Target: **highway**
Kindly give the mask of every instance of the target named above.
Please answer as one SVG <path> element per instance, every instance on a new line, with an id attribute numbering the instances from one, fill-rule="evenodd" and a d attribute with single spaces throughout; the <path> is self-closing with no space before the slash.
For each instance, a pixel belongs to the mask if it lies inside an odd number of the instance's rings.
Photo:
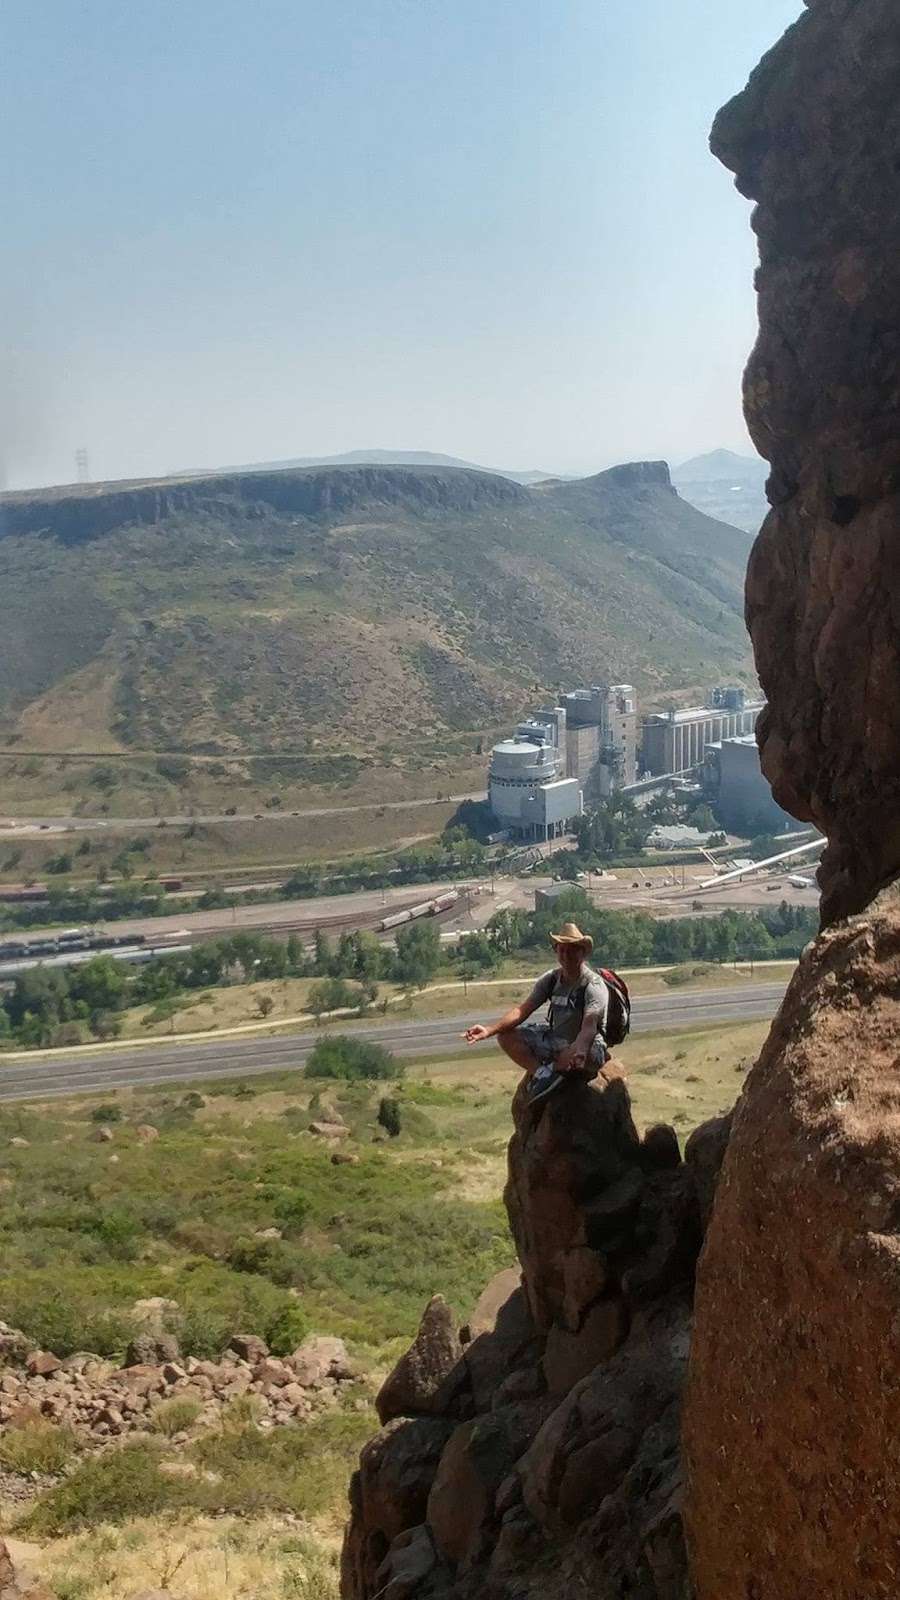
<path id="1" fill-rule="evenodd" d="M 129 1087 L 251 1076 L 301 1067 L 324 1031 L 320 1030 L 185 1044 L 158 1042 L 131 1048 L 126 1046 L 97 1051 L 88 1047 L 61 1055 L 14 1059 L 0 1056 L 0 1101 L 32 1100 Z M 784 994 L 785 983 L 756 983 L 738 991 L 700 990 L 679 996 L 659 995 L 636 998 L 633 1016 L 633 1032 L 742 1021 L 767 1020 L 774 1016 Z M 463 1052 L 460 1034 L 475 1018 L 470 1009 L 453 1017 L 430 1021 L 388 1021 L 364 1027 L 352 1025 L 352 1034 L 383 1045 L 401 1058 Z M 493 1043 L 472 1046 L 473 1064 L 484 1051 L 498 1048 Z M 341 1031 L 338 1023 L 327 1030 L 332 1035 Z"/>

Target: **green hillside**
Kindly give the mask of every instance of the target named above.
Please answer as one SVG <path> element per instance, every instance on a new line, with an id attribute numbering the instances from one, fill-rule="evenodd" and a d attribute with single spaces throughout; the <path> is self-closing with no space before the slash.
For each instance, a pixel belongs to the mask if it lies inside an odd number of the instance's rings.
<path id="1" fill-rule="evenodd" d="M 362 749 L 370 743 L 430 740 L 500 724 L 545 691 L 610 677 L 634 680 L 643 696 L 751 672 L 741 604 L 748 535 L 703 515 L 678 497 L 661 462 L 615 468 L 590 479 L 527 487 L 498 476 L 454 469 L 372 465 L 239 474 L 0 496 L 0 736 L 29 748 L 111 748 L 197 752 Z"/>

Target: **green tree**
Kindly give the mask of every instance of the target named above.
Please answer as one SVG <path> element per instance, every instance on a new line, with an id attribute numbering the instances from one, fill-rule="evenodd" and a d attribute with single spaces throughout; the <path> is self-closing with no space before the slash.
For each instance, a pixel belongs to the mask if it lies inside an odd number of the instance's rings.
<path id="1" fill-rule="evenodd" d="M 424 988 L 437 972 L 441 955 L 440 935 L 437 927 L 430 923 L 418 921 L 406 925 L 397 930 L 395 968 L 397 979 L 402 985 L 410 985 L 419 989 Z"/>
<path id="2" fill-rule="evenodd" d="M 330 977 L 314 984 L 310 990 L 307 1002 L 307 1008 L 318 1020 L 326 1013 L 353 1007 L 359 1002 L 359 992 L 353 988 L 343 979 Z"/>
<path id="3" fill-rule="evenodd" d="M 121 963 L 110 956 L 99 955 L 73 970 L 69 983 L 70 996 L 85 1003 L 90 1014 L 111 1012 L 121 1008 L 128 986 L 128 979 Z"/>
<path id="4" fill-rule="evenodd" d="M 353 975 L 365 984 L 371 984 L 384 975 L 385 961 L 385 951 L 375 935 L 368 931 L 360 930 L 353 935 L 354 953 L 354 964 Z"/>
<path id="5" fill-rule="evenodd" d="M 58 1022 L 69 1019 L 69 1005 L 68 982 L 62 969 L 37 967 L 19 974 L 5 1003 L 12 1027 L 18 1031 L 29 1017 L 41 1026 L 55 1026 Z"/>
<path id="6" fill-rule="evenodd" d="M 331 972 L 333 960 L 333 952 L 329 938 L 322 930 L 317 928 L 314 934 L 313 975 L 317 977 L 327 977 Z"/>

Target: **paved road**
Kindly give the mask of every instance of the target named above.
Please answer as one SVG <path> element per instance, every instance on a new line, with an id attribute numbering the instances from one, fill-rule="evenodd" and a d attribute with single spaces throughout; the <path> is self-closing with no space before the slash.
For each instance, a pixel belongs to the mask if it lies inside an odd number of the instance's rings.
<path id="1" fill-rule="evenodd" d="M 0 1058 L 0 1101 L 48 1098 L 98 1090 L 229 1077 L 247 1077 L 302 1066 L 322 1032 L 308 1031 L 269 1037 L 257 1037 L 186 1044 L 150 1044 L 132 1049 L 112 1049 L 104 1052 L 76 1051 L 69 1055 L 11 1063 Z M 738 992 L 695 991 L 676 998 L 668 995 L 641 997 L 635 1001 L 633 1032 L 712 1023 L 769 1019 L 779 1007 L 785 988 L 784 982 L 756 984 Z M 474 1019 L 471 1010 L 450 1018 L 431 1021 L 387 1022 L 353 1030 L 354 1036 L 380 1043 L 400 1057 L 460 1052 L 460 1031 Z M 495 1045 L 473 1046 L 473 1058 L 486 1049 L 496 1049 Z"/>
<path id="2" fill-rule="evenodd" d="M 486 797 L 483 790 L 479 792 L 442 796 L 439 802 L 433 795 L 394 801 L 360 803 L 342 806 L 331 805 L 298 810 L 276 809 L 248 813 L 176 814 L 160 817 L 152 813 L 136 817 L 88 817 L 84 816 L 0 818 L 0 836 L 7 831 L 18 837 L 45 832 L 120 830 L 132 828 L 146 828 L 151 825 L 186 826 L 194 823 L 206 825 L 249 822 L 259 820 L 278 822 L 299 819 L 312 819 L 372 811 L 399 811 L 437 804 L 459 804 L 467 800 L 481 801 Z"/>

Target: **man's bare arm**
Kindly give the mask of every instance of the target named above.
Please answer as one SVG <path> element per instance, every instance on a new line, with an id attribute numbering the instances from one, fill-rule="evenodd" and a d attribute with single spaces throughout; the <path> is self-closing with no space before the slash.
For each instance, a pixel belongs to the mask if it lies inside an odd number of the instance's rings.
<path id="1" fill-rule="evenodd" d="M 593 1011 L 585 1015 L 578 1036 L 568 1048 L 560 1053 L 556 1063 L 557 1069 L 564 1072 L 581 1068 L 588 1056 L 597 1032 L 599 1021 L 599 1012 Z"/>
<path id="2" fill-rule="evenodd" d="M 533 1002 L 530 995 L 526 1000 L 511 1008 L 494 1023 L 487 1025 L 475 1024 L 464 1032 L 463 1037 L 469 1043 L 479 1042 L 494 1037 L 500 1033 L 514 1029 L 532 1013 L 540 1002 Z"/>

